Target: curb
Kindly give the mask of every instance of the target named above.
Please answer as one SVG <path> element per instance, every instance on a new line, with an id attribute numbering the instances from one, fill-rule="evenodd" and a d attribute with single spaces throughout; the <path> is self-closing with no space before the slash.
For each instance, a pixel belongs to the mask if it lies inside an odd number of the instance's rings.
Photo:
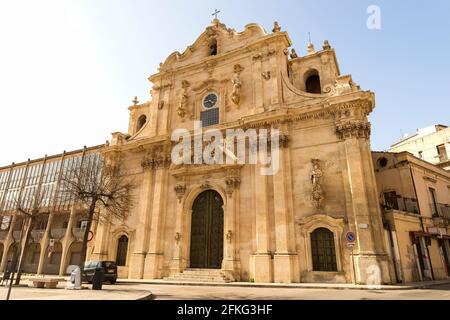
<path id="1" fill-rule="evenodd" d="M 149 281 L 135 281 L 119 280 L 118 282 L 126 284 L 141 284 L 164 285 L 196 286 L 208 286 L 227 287 L 260 288 L 284 288 L 307 289 L 320 289 L 351 290 L 405 290 L 424 289 L 436 286 L 450 284 L 450 280 L 436 283 L 427 283 L 415 285 L 382 286 L 375 288 L 361 285 L 357 286 L 348 285 L 344 286 L 328 285 L 330 286 L 319 286 L 312 284 L 304 284 L 299 285 L 293 284 L 285 285 L 287 284 L 264 284 L 242 283 L 222 283 L 200 282 L 176 282 L 170 281 L 164 282 L 147 280 Z"/>

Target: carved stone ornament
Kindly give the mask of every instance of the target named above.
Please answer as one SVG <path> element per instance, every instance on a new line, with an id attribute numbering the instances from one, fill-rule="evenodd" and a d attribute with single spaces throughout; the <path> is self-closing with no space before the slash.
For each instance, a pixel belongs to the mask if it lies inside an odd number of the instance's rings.
<path id="1" fill-rule="evenodd" d="M 270 80 L 271 76 L 271 72 L 269 71 L 265 72 L 262 72 L 262 77 L 266 80 Z"/>
<path id="2" fill-rule="evenodd" d="M 174 238 L 177 244 L 177 246 L 180 241 L 182 237 L 180 233 L 178 232 L 176 232 Z"/>
<path id="3" fill-rule="evenodd" d="M 183 121 L 186 115 L 186 113 L 188 100 L 188 96 L 186 92 L 187 91 L 183 91 L 181 95 L 179 104 L 177 109 L 177 113 Z"/>
<path id="4" fill-rule="evenodd" d="M 226 186 L 227 186 L 226 191 L 229 196 L 231 196 L 234 190 L 238 188 L 239 188 L 241 180 L 239 178 L 235 177 L 230 177 L 225 180 Z"/>
<path id="5" fill-rule="evenodd" d="M 278 21 L 274 21 L 274 25 L 272 31 L 273 33 L 278 32 L 280 32 L 281 29 L 279 25 Z"/>
<path id="6" fill-rule="evenodd" d="M 159 146 L 154 149 L 152 153 L 148 155 L 141 161 L 141 165 L 143 169 L 151 169 L 153 170 L 158 169 L 167 168 L 169 167 L 171 162 L 170 154 L 163 146 Z"/>
<path id="7" fill-rule="evenodd" d="M 232 101 L 235 105 L 239 105 L 241 97 L 241 85 L 240 74 L 244 68 L 237 64 L 234 67 L 234 75 L 231 81 L 232 83 L 233 88 L 232 89 L 231 96 L 230 96 Z"/>
<path id="8" fill-rule="evenodd" d="M 289 143 L 290 139 L 288 134 L 285 132 L 281 132 L 279 138 L 279 143 L 280 147 L 284 148 L 288 148 L 289 147 Z"/>
<path id="9" fill-rule="evenodd" d="M 175 186 L 174 189 L 178 200 L 180 203 L 185 193 L 186 189 L 186 185 L 184 184 L 179 184 Z"/>
<path id="10" fill-rule="evenodd" d="M 228 230 L 226 234 L 226 238 L 229 242 L 230 244 L 233 237 L 233 232 L 230 230 Z"/>
<path id="11" fill-rule="evenodd" d="M 292 49 L 290 54 L 290 58 L 293 59 L 298 58 L 298 56 L 295 50 L 296 49 Z"/>
<path id="12" fill-rule="evenodd" d="M 371 132 L 371 124 L 366 120 L 349 120 L 342 122 L 338 123 L 335 130 L 338 137 L 342 140 L 350 138 L 362 138 L 369 139 Z"/>
<path id="13" fill-rule="evenodd" d="M 322 162 L 318 159 L 311 159 L 312 166 L 311 177 L 311 182 L 312 186 L 311 197 L 313 204 L 316 209 L 321 209 L 324 198 L 324 193 L 322 187 L 322 181 L 323 173 L 321 163 Z"/>

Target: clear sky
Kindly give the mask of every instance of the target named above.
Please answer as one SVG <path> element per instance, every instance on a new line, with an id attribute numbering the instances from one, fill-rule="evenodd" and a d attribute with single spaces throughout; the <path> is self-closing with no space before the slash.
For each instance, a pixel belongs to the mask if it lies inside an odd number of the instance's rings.
<path id="1" fill-rule="evenodd" d="M 355 82 L 375 92 L 377 106 L 370 119 L 373 125 L 372 145 L 375 150 L 386 149 L 401 136 L 401 130 L 411 133 L 420 128 L 438 123 L 450 124 L 450 105 L 447 95 L 450 91 L 450 1 L 383 1 L 369 0 L 290 1 L 274 0 L 245 1 L 231 0 L 224 1 L 66 0 L 0 0 L 0 131 L 1 141 L 0 166 L 33 158 L 103 143 L 115 131 L 126 132 L 128 123 L 128 107 L 136 94 L 141 102 L 149 99 L 150 84 L 146 77 L 156 72 L 159 63 L 175 50 L 183 52 L 211 22 L 211 14 L 215 8 L 220 9 L 219 20 L 240 32 L 246 24 L 253 22 L 262 24 L 269 32 L 277 19 L 283 30 L 287 30 L 298 53 L 305 54 L 309 31 L 316 48 L 320 48 L 324 39 L 328 39 L 336 51 L 342 74 L 352 74 Z M 369 16 L 365 11 L 370 4 L 381 8 L 381 30 L 369 30 L 365 24 Z"/>

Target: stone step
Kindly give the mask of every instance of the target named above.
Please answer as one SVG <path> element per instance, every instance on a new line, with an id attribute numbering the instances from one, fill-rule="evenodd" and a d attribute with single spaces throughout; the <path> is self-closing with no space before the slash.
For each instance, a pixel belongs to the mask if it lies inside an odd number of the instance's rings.
<path id="1" fill-rule="evenodd" d="M 190 268 L 180 272 L 182 273 L 175 274 L 169 277 L 164 278 L 164 280 L 170 281 L 193 282 L 213 282 L 224 283 L 231 282 L 226 276 L 220 269 L 208 269 Z"/>
<path id="2" fill-rule="evenodd" d="M 179 279 L 188 279 L 205 280 L 229 280 L 225 277 L 221 277 L 207 276 L 198 275 L 194 276 L 188 276 L 180 274 L 178 275 L 173 275 L 172 278 Z"/>

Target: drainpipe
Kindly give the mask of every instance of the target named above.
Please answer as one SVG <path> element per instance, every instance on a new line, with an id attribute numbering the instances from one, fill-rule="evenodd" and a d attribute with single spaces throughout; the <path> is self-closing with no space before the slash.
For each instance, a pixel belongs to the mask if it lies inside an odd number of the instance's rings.
<path id="1" fill-rule="evenodd" d="M 421 214 L 421 210 L 418 197 L 416 186 L 412 169 L 411 165 L 409 165 L 410 173 L 412 181 L 414 192 L 417 200 L 418 206 L 419 219 L 422 231 L 422 232 L 426 233 L 425 228 L 423 222 L 423 218 Z M 425 249 L 426 247 L 427 256 L 430 268 L 432 279 L 433 280 L 435 280 L 434 273 L 432 265 L 431 258 L 429 251 L 429 249 L 425 241 Z M 419 245 L 421 245 L 421 243 L 423 242 L 419 241 Z"/>

